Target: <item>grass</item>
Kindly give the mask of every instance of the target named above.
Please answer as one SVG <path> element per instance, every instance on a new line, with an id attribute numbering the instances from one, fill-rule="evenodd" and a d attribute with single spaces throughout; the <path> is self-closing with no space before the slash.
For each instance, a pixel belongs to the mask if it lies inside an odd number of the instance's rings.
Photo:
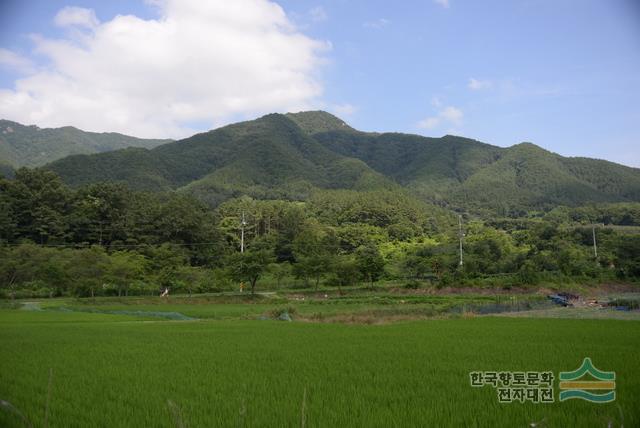
<path id="1" fill-rule="evenodd" d="M 142 317 L 81 312 L 2 310 L 0 316 L 0 399 L 7 400 L 36 426 L 62 427 L 123 426 L 191 427 L 208 426 L 346 426 L 524 426 L 544 420 L 545 426 L 619 426 L 623 416 L 625 426 L 639 426 L 640 367 L 636 361 L 640 348 L 640 323 L 634 321 L 484 317 L 405 322 L 377 326 L 245 320 L 150 321 Z M 498 404 L 494 389 L 469 387 L 469 370 L 551 370 L 556 373 L 575 369 L 587 355 L 598 368 L 617 372 L 617 400 L 610 404 L 598 405 L 576 400 L 548 405 L 526 403 Z M 24 426 L 13 413 L 0 408 L 0 427 Z M 178 310 L 176 306 L 151 305 L 154 310 Z M 241 310 L 233 305 L 229 312 Z"/>
<path id="2" fill-rule="evenodd" d="M 446 315 L 452 311 L 463 312 L 465 308 L 497 303 L 511 305 L 512 301 L 502 296 L 474 295 L 409 295 L 378 292 L 374 293 L 357 291 L 343 295 L 318 293 L 310 294 L 230 295 L 186 296 L 173 296 L 169 298 L 147 297 L 82 299 L 59 299 L 55 301 L 43 303 L 45 308 L 70 310 L 83 312 L 128 313 L 133 315 L 138 311 L 158 314 L 159 311 L 182 314 L 188 317 L 211 320 L 248 319 L 267 317 L 275 311 L 285 310 L 295 314 L 297 320 L 324 321 L 336 321 L 383 322 L 399 319 L 418 319 Z M 522 303 L 530 302 L 539 303 L 540 296 L 524 296 L 517 299 Z"/>
<path id="3" fill-rule="evenodd" d="M 511 313 L 499 314 L 500 316 L 515 317 L 555 318 L 572 319 L 608 319 L 631 320 L 640 321 L 640 311 L 618 311 L 614 309 L 598 309 L 582 307 L 574 308 L 554 307 L 554 308 L 526 311 Z"/>

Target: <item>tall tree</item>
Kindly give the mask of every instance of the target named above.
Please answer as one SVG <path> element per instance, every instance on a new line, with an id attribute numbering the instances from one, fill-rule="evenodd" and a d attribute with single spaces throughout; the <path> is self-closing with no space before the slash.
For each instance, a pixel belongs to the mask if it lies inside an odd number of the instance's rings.
<path id="1" fill-rule="evenodd" d="M 259 240 L 254 242 L 252 247 L 248 249 L 243 253 L 238 252 L 234 253 L 227 257 L 226 262 L 229 275 L 233 280 L 249 282 L 251 289 L 251 294 L 255 294 L 255 290 L 257 282 L 269 269 L 269 265 L 275 261 L 273 251 L 269 248 L 269 244 L 263 241 Z"/>
<path id="2" fill-rule="evenodd" d="M 371 286 L 381 277 L 384 272 L 385 262 L 377 247 L 373 245 L 368 245 L 366 246 L 362 246 L 358 248 L 355 255 L 358 268 L 364 278 L 370 282 Z"/>

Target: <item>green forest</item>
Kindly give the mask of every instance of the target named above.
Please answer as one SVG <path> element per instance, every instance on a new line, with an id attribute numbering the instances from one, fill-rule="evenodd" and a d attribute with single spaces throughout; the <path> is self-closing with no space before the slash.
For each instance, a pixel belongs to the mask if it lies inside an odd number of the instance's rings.
<path id="1" fill-rule="evenodd" d="M 560 206 L 548 211 L 530 211 L 524 216 L 474 215 L 450 211 L 420 201 L 404 191 L 380 190 L 313 189 L 306 200 L 254 199 L 246 195 L 228 199 L 214 208 L 185 193 L 136 191 L 120 183 L 96 183 L 70 188 L 53 172 L 43 169 L 18 168 L 13 179 L 0 179 L 0 279 L 2 297 L 93 296 L 154 295 L 166 289 L 173 293 L 193 293 L 235 290 L 243 283 L 248 293 L 285 287 L 311 289 L 353 287 L 374 287 L 382 280 L 407 288 L 434 287 L 520 287 L 572 283 L 596 283 L 640 280 L 640 203 L 603 203 L 574 207 Z"/>
<path id="2" fill-rule="evenodd" d="M 130 147 L 139 147 L 152 148 L 172 141 L 167 139 L 142 139 L 111 132 L 105 133 L 88 132 L 69 126 L 58 128 L 40 128 L 34 125 L 27 126 L 13 121 L 0 119 L 0 172 L 4 175 L 11 175 L 14 168 L 23 167 L 36 167 L 67 156 L 77 154 L 89 154 L 105 152 Z"/>
<path id="3" fill-rule="evenodd" d="M 407 193 L 423 202 L 452 210 L 468 212 L 483 216 L 525 216 L 531 211 L 548 211 L 560 205 L 575 207 L 591 203 L 640 202 L 640 170 L 602 160 L 563 157 L 530 143 L 524 143 L 504 148 L 457 136 L 434 138 L 398 133 L 371 133 L 354 130 L 334 115 L 320 111 L 289 114 L 270 114 L 254 120 L 233 124 L 148 150 L 134 147 L 98 154 L 69 156 L 43 166 L 56 172 L 67 185 L 74 186 L 104 182 L 123 182 L 133 189 L 149 191 L 177 191 L 189 194 L 214 207 L 227 200 L 247 195 L 257 199 L 277 199 L 305 201 L 317 190 L 350 190 L 361 191 L 384 190 Z"/>

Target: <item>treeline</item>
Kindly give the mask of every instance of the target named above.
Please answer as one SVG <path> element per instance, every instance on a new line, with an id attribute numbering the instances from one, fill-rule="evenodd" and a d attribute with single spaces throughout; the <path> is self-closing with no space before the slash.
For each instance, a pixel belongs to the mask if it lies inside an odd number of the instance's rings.
<path id="1" fill-rule="evenodd" d="M 640 226 L 640 203 L 614 203 L 612 204 L 594 204 L 581 207 L 559 207 L 552 210 L 545 216 L 547 220 L 555 222 L 568 223 L 575 222 L 583 224 L 595 224 L 625 226 Z"/>
<path id="2" fill-rule="evenodd" d="M 42 245 L 84 245 L 97 244 L 110 249 L 139 245 L 158 245 L 164 243 L 183 245 L 204 241 L 216 241 L 216 220 L 213 212 L 193 199 L 176 193 L 147 193 L 130 191 L 125 185 L 109 183 L 90 185 L 73 190 L 64 185 L 56 174 L 49 171 L 22 168 L 16 171 L 15 180 L 0 180 L 0 241 L 9 244 L 28 241 Z M 190 247 L 191 257 L 196 264 L 206 262 L 207 256 L 199 253 L 196 247 Z"/>
<path id="3" fill-rule="evenodd" d="M 29 243 L 24 243 L 19 245 L 0 247 L 0 275 L 3 285 L 5 297 L 30 296 L 50 297 L 64 295 L 84 296 L 111 295 L 125 296 L 131 294 L 156 294 L 160 288 L 167 287 L 184 293 L 216 291 L 216 279 L 221 279 L 219 273 L 190 265 L 187 252 L 180 247 L 169 244 L 141 247 L 135 250 L 121 250 L 107 251 L 104 247 L 96 245 L 84 248 L 47 247 Z"/>
<path id="4" fill-rule="evenodd" d="M 340 287 L 388 279 L 413 288 L 429 281 L 437 286 L 480 285 L 508 286 L 567 281 L 635 280 L 640 277 L 640 235 L 605 226 L 597 229 L 598 258 L 594 252 L 592 224 L 607 218 L 631 228 L 640 222 L 637 204 L 619 204 L 566 209 L 562 208 L 531 218 L 479 220 L 463 218 L 463 265 L 460 264 L 458 222 L 453 213 L 423 203 L 406 194 L 384 190 L 363 192 L 339 190 L 315 191 L 307 201 L 257 200 L 246 197 L 231 199 L 213 210 L 181 192 L 151 193 L 133 191 L 121 184 L 105 183 L 70 189 L 54 173 L 43 170 L 19 169 L 12 180 L 0 179 L 0 285 L 4 296 L 27 296 L 156 294 L 167 287 L 173 292 L 193 293 L 236 289 L 241 282 L 253 291 L 257 285 L 308 287 L 332 286 Z"/>

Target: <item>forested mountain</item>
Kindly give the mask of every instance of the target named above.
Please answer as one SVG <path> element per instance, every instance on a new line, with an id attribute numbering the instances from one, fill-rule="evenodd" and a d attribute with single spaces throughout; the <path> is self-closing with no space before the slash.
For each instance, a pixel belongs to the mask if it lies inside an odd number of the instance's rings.
<path id="1" fill-rule="evenodd" d="M 307 112 L 291 113 L 287 113 L 286 116 L 297 124 L 302 130 L 311 135 L 316 133 L 340 130 L 345 131 L 345 130 L 356 131 L 340 119 L 333 115 L 323 111 L 305 111 Z"/>
<path id="2" fill-rule="evenodd" d="M 14 170 L 12 166 L 6 163 L 4 163 L 0 161 L 0 177 L 12 177 L 14 174 Z"/>
<path id="3" fill-rule="evenodd" d="M 264 199 L 308 199 L 312 188 L 365 190 L 369 189 L 400 188 L 393 181 L 374 171 L 360 160 L 343 156 L 328 149 L 311 137 L 286 115 L 272 114 L 256 120 L 231 125 L 149 150 L 139 149 L 130 149 L 89 156 L 72 156 L 50 164 L 46 167 L 56 172 L 69 184 L 78 185 L 101 181 L 124 181 L 135 189 L 152 190 L 180 189 L 214 205 L 225 199 L 243 194 Z"/>
<path id="4" fill-rule="evenodd" d="M 42 129 L 35 126 L 27 126 L 7 120 L 0 120 L 0 163 L 17 167 L 25 166 L 30 167 L 39 166 L 73 154 L 88 154 L 105 152 L 130 147 L 139 147 L 152 148 L 172 140 L 142 139 L 115 133 L 101 133 L 87 132 L 70 126 L 59 128 L 46 128 Z"/>
<path id="5" fill-rule="evenodd" d="M 443 205 L 472 210 L 487 209 L 505 214 L 529 209 L 547 209 L 557 205 L 577 206 L 593 202 L 611 202 L 640 201 L 640 170 L 606 161 L 586 158 L 567 158 L 545 150 L 531 143 L 521 143 L 508 148 L 501 148 L 465 138 L 447 135 L 441 138 L 429 138 L 413 135 L 390 133 L 379 134 L 348 131 L 317 132 L 313 137 L 332 151 L 362 160 L 375 170 L 408 188 L 422 199 Z"/>
<path id="6" fill-rule="evenodd" d="M 98 154 L 69 156 L 38 169 L 17 168 L 13 179 L 0 179 L 0 296 L 83 296 L 157 293 L 160 287 L 175 292 L 230 290 L 243 280 L 254 291 L 261 276 L 298 281 L 299 287 L 350 286 L 366 281 L 372 286 L 378 279 L 404 281 L 407 288 L 419 287 L 426 282 L 440 286 L 505 286 L 587 282 L 634 281 L 640 278 L 640 204 L 626 200 L 638 200 L 638 170 L 598 160 L 564 158 L 527 143 L 504 149 L 459 137 L 427 138 L 413 135 L 362 133 L 325 112 L 309 112 L 302 114 L 275 114 L 225 127 L 151 149 L 131 148 Z M 463 233 L 464 265 L 459 262 L 460 225 Z M 593 254 L 593 233 L 598 235 L 598 257 Z M 451 208 L 464 210 L 459 217 Z"/>
<path id="7" fill-rule="evenodd" d="M 533 209 L 549 209 L 557 205 L 579 206 L 587 203 L 640 201 L 640 170 L 605 161 L 582 158 L 566 158 L 529 143 L 503 148 L 456 136 L 433 138 L 397 133 L 368 133 L 357 131 L 335 116 L 319 111 L 281 115 L 273 114 L 254 120 L 231 125 L 152 149 L 129 149 L 87 156 L 71 156 L 46 166 L 73 186 L 103 181 L 123 181 L 135 189 L 152 190 L 177 189 L 188 192 L 213 205 L 230 198 L 244 194 L 261 199 L 307 200 L 314 189 L 345 189 L 356 190 L 403 189 L 424 201 L 451 208 L 512 214 Z"/>

